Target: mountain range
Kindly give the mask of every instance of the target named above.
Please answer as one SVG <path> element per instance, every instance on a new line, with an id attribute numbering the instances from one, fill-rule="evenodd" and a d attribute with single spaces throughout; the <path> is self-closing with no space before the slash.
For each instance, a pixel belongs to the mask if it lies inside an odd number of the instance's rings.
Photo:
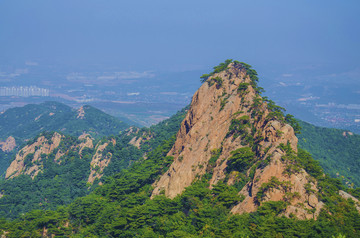
<path id="1" fill-rule="evenodd" d="M 355 189 L 359 180 L 357 171 L 359 150 L 353 149 L 359 143 L 359 136 L 348 131 L 319 128 L 295 119 L 266 97 L 261 96 L 262 89 L 258 85 L 259 79 L 256 72 L 250 65 L 236 61 L 228 60 L 215 67 L 214 71 L 201 77 L 203 84 L 193 96 L 191 105 L 169 119 L 149 128 L 128 127 L 123 124 L 112 127 L 107 115 L 90 112 L 98 109 L 85 106 L 76 111 L 63 109 L 71 120 L 60 120 L 62 112 L 43 111 L 29 115 L 32 125 L 44 116 L 43 124 L 51 123 L 52 116 L 58 115 L 57 126 L 41 126 L 32 133 L 37 135 L 22 145 L 6 171 L 5 180 L 1 181 L 0 214 L 10 220 L 1 220 L 0 227 L 6 237 L 235 237 L 338 237 L 359 237 L 360 218 L 359 189 Z M 20 131 L 31 131 L 29 126 L 14 130 L 13 138 L 22 138 Z M 81 123 L 88 115 L 96 115 L 88 122 Z M 112 132 L 113 136 L 97 137 Z M 92 125 L 85 129 L 80 125 Z"/>
<path id="2" fill-rule="evenodd" d="M 64 104 L 52 101 L 39 104 L 30 104 L 23 107 L 12 108 L 7 110 L 0 115 L 0 139 L 5 140 L 10 136 L 20 143 L 36 136 L 43 131 L 56 131 L 68 134 L 68 135 L 79 136 L 85 132 L 97 138 L 107 135 L 116 134 L 122 130 L 129 127 L 127 124 L 114 117 L 108 115 L 98 109 L 87 105 L 83 106 L 78 109 L 74 109 Z"/>

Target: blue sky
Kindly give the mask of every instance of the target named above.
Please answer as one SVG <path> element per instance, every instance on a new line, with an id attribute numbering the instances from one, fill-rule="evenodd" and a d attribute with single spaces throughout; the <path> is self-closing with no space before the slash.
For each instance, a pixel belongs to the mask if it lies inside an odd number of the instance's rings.
<path id="1" fill-rule="evenodd" d="M 311 1 L 307 0 L 241 1 L 214 1 L 210 0 L 184 1 L 146 0 L 142 1 L 98 0 L 64 0 L 60 1 L 44 0 L 1 0 L 0 5 L 0 62 L 16 62 L 35 61 L 69 65 L 84 65 L 101 64 L 118 66 L 125 70 L 188 70 L 208 68 L 228 58 L 237 59 L 255 65 L 291 65 L 336 64 L 340 67 L 359 67 L 360 61 L 360 1 L 354 0 L 339 1 L 325 0 Z"/>

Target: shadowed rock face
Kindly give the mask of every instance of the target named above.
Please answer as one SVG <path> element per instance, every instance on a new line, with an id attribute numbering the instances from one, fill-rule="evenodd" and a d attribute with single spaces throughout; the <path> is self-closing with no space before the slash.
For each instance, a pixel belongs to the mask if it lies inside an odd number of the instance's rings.
<path id="1" fill-rule="evenodd" d="M 231 156 L 231 152 L 245 146 L 249 146 L 248 138 L 256 142 L 251 145 L 258 161 L 263 160 L 270 157 L 270 162 L 264 167 L 256 170 L 253 178 L 240 192 L 246 199 L 232 209 L 232 213 L 254 212 L 263 201 L 274 201 L 285 200 L 290 192 L 296 194 L 292 199 L 285 213 L 289 216 L 290 212 L 300 218 L 308 218 L 316 216 L 322 205 L 314 194 L 307 194 L 304 187 L 306 183 L 316 192 L 316 183 L 309 180 L 309 175 L 303 170 L 295 174 L 287 175 L 283 174 L 287 164 L 282 158 L 286 153 L 279 148 L 279 144 L 289 144 L 293 151 L 297 152 L 297 139 L 291 126 L 276 119 L 268 108 L 268 104 L 263 100 L 252 86 L 251 79 L 242 65 L 231 63 L 226 69 L 209 77 L 194 95 L 192 100 L 190 109 L 182 123 L 174 145 L 167 155 L 174 157 L 174 161 L 167 172 L 157 181 L 152 185 L 155 187 L 152 196 L 162 193 L 171 198 L 179 194 L 195 180 L 209 171 L 209 160 L 216 151 L 221 151 L 216 163 L 212 165 L 212 176 L 210 180 L 210 186 L 224 179 L 230 185 L 236 181 L 235 176 L 229 175 L 227 170 L 228 160 Z M 288 182 L 285 190 L 281 185 L 268 190 L 259 202 L 256 196 L 262 184 L 269 182 L 274 176 L 282 184 Z M 235 124 L 239 121 L 245 125 L 241 132 L 232 130 Z M 316 210 L 315 215 L 307 213 L 309 209 Z"/>

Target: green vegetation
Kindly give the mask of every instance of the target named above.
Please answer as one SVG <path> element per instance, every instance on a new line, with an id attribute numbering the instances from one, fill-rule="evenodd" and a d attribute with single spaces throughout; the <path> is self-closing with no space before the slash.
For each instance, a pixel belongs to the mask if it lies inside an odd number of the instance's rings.
<path id="1" fill-rule="evenodd" d="M 75 154 L 64 159 L 60 165 L 54 162 L 54 154 L 51 154 L 48 158 L 44 158 L 43 161 L 44 166 L 43 173 L 39 173 L 34 179 L 27 175 L 21 175 L 10 180 L 4 180 L 0 182 L 0 188 L 4 196 L 0 200 L 0 216 L 10 218 L 15 218 L 20 214 L 36 209 L 54 209 L 58 206 L 68 204 L 74 199 L 88 194 L 88 190 L 86 185 L 86 181 L 90 171 L 89 168 L 90 161 L 88 156 L 84 153 L 84 158 L 81 159 Z"/>
<path id="2" fill-rule="evenodd" d="M 216 77 L 212 78 L 213 79 L 207 81 L 208 85 L 211 86 L 214 84 L 215 84 L 217 89 L 218 89 L 223 85 L 223 81 L 221 77 Z"/>
<path id="3" fill-rule="evenodd" d="M 278 148 L 286 153 L 281 159 L 287 166 L 285 172 L 289 175 L 303 169 L 309 173 L 309 180 L 317 181 L 318 192 L 313 191 L 310 183 L 304 187 L 307 194 L 315 193 L 325 205 L 316 220 L 299 220 L 293 215 L 286 217 L 282 214 L 291 199 L 300 195 L 290 192 L 290 182 L 283 182 L 274 177 L 262 185 L 258 193 L 253 195 L 251 189 L 248 194 L 257 200 L 259 207 L 257 211 L 249 214 L 233 215 L 230 210 L 245 198 L 238 193 L 247 182 L 255 179 L 257 171 L 265 168 L 271 162 L 271 157 L 263 158 L 259 157 L 261 135 L 251 123 L 261 117 L 261 104 L 266 101 L 271 112 L 268 121 L 276 119 L 283 123 L 296 123 L 292 116 L 285 116 L 282 108 L 275 105 L 272 101 L 256 97 L 250 106 L 251 116 L 244 116 L 237 118 L 242 112 L 234 113 L 227 137 L 241 138 L 244 147 L 235 149 L 228 160 L 226 178 L 210 188 L 209 180 L 216 164 L 224 161 L 218 161 L 222 153 L 222 148 L 213 149 L 206 170 L 206 174 L 198 177 L 184 192 L 173 199 L 164 196 L 164 191 L 159 191 L 161 195 L 151 198 L 154 182 L 168 170 L 174 158 L 167 155 L 175 141 L 175 135 L 186 110 L 178 113 L 174 117 L 148 129 L 144 128 L 132 134 L 126 132 L 110 137 L 101 138 L 101 143 L 115 138 L 117 144 L 111 144 L 102 152 L 103 156 L 112 155 L 111 163 L 104 171 L 104 176 L 101 180 L 102 186 L 94 186 L 90 188 L 86 181 L 89 174 L 90 161 L 95 151 L 88 149 L 84 150 L 81 157 L 74 150 L 63 157 L 60 165 L 54 162 L 55 153 L 43 157 L 44 169 L 34 180 L 24 175 L 0 183 L 0 189 L 3 196 L 0 200 L 0 214 L 12 219 L 0 219 L 0 233 L 6 232 L 6 237 L 40 237 L 44 236 L 69 237 L 333 237 L 360 237 L 360 214 L 356 209 L 352 200 L 345 200 L 338 194 L 339 189 L 346 190 L 356 196 L 360 196 L 360 189 L 346 189 L 339 180 L 325 175 L 319 164 L 304 150 L 293 151 L 289 144 L 281 144 Z M 264 201 L 264 196 L 270 189 L 282 189 L 286 194 L 284 201 Z M 235 61 L 239 67 L 245 67 L 257 91 L 261 91 L 256 84 L 258 80 L 256 72 L 248 65 Z M 60 145 L 60 151 L 69 148 L 78 139 L 70 137 Z M 134 136 L 143 139 L 140 149 L 128 144 Z M 215 67 L 213 74 L 225 69 L 232 60 Z M 228 186 L 231 177 L 234 184 Z M 203 77 L 205 80 L 212 75 Z M 242 85 L 241 91 L 246 90 Z"/>
<path id="4" fill-rule="evenodd" d="M 232 136 L 235 138 L 240 137 L 238 136 L 243 137 L 247 134 L 248 130 L 247 128 L 251 128 L 250 122 L 250 118 L 247 116 L 243 116 L 237 119 L 237 118 L 232 119 L 231 122 L 227 136 Z"/>
<path id="5" fill-rule="evenodd" d="M 232 215 L 229 210 L 238 202 L 242 200 L 234 186 L 229 186 L 220 182 L 210 190 L 207 179 L 200 179 L 187 188 L 182 194 L 173 199 L 160 195 L 151 200 L 151 185 L 159 175 L 166 171 L 172 161 L 172 157 L 166 157 L 167 152 L 171 147 L 174 141 L 174 137 L 151 152 L 146 160 L 135 162 L 131 168 L 123 171 L 113 177 L 109 177 L 103 186 L 99 187 L 90 195 L 77 199 L 68 206 L 59 208 L 54 211 L 47 211 L 35 210 L 20 217 L 13 221 L 0 220 L 0 229 L 8 232 L 7 237 L 39 237 L 45 228 L 48 235 L 72 237 L 329 237 L 341 234 L 347 237 L 358 237 L 360 230 L 360 216 L 352 201 L 341 199 L 337 192 L 342 185 L 328 177 L 319 176 L 322 197 L 325 207 L 316 220 L 299 220 L 293 217 L 288 218 L 281 215 L 287 205 L 285 201 L 271 202 L 263 202 L 256 212 L 248 214 Z M 279 187 L 286 187 L 288 185 L 273 179 L 262 186 L 263 190 Z M 313 160 L 307 155 L 299 162 L 309 168 L 315 168 L 312 164 Z M 313 174 L 320 174 L 316 170 L 313 169 Z M 260 192 L 257 196 L 261 200 L 262 196 Z M 213 153 L 215 158 L 219 151 Z M 249 167 L 251 162 L 244 165 Z"/>
<path id="6" fill-rule="evenodd" d="M 265 193 L 272 189 L 280 189 L 286 193 L 286 192 L 290 191 L 292 185 L 291 185 L 290 181 L 279 181 L 275 176 L 271 177 L 269 181 L 261 185 L 258 192 L 257 191 L 256 198 L 257 202 L 261 203 L 261 202 L 265 195 Z M 285 209 L 286 207 L 286 206 L 282 208 Z"/>
<path id="7" fill-rule="evenodd" d="M 204 74 L 200 77 L 201 79 L 202 84 L 203 82 L 207 81 L 207 79 L 216 73 L 218 73 L 226 69 L 231 62 L 232 64 L 232 59 L 227 59 L 224 63 L 220 63 L 218 66 L 213 67 L 214 70 L 209 74 Z"/>
<path id="8" fill-rule="evenodd" d="M 235 67 L 241 67 L 245 69 L 247 74 L 250 78 L 251 82 L 251 86 L 255 89 L 256 92 L 260 94 L 260 93 L 264 92 L 264 89 L 258 86 L 257 84 L 259 80 L 257 72 L 248 64 L 234 60 L 236 61 L 231 60 L 233 59 L 228 59 L 223 63 L 221 63 L 217 66 L 213 67 L 214 70 L 210 73 L 208 74 L 204 74 L 200 77 L 201 79 L 202 84 L 203 83 L 207 81 L 209 85 L 210 86 L 216 83 L 217 88 L 220 88 L 222 84 L 222 80 L 224 80 L 219 77 L 216 77 L 209 80 L 208 79 L 215 74 L 220 72 L 226 70 L 230 63 L 234 63 Z M 241 85 L 241 87 L 239 87 L 239 91 L 243 90 L 245 85 Z"/>
<path id="9" fill-rule="evenodd" d="M 207 168 L 206 169 L 206 173 L 205 177 L 208 179 L 210 179 L 212 177 L 213 173 L 213 169 L 215 168 L 217 160 L 218 160 L 222 152 L 222 148 L 218 148 L 220 149 L 215 149 L 211 151 L 211 157 L 208 162 Z"/>
<path id="10" fill-rule="evenodd" d="M 0 115 L 0 139 L 5 140 L 8 136 L 12 136 L 16 139 L 17 144 L 21 144 L 25 139 L 33 138 L 41 132 L 44 131 L 58 131 L 69 135 L 78 136 L 82 134 L 85 131 L 96 138 L 113 134 L 117 134 L 128 127 L 128 125 L 113 117 L 93 107 L 87 105 L 83 107 L 85 114 L 83 119 L 78 118 L 78 112 L 70 107 L 64 104 L 56 102 L 46 102 L 41 104 L 30 104 L 23 107 L 9 109 Z"/>
<path id="11" fill-rule="evenodd" d="M 295 134 L 299 135 L 301 133 L 301 129 L 302 129 L 299 123 L 294 117 L 293 115 L 289 114 L 288 113 L 285 117 L 285 119 L 286 123 L 293 127 Z"/>
<path id="12" fill-rule="evenodd" d="M 228 160 L 228 165 L 227 169 L 230 171 L 235 170 L 241 172 L 248 170 L 253 163 L 255 159 L 255 153 L 248 147 L 242 147 L 231 152 L 231 156 Z"/>
<path id="13" fill-rule="evenodd" d="M 150 127 L 149 130 L 152 136 L 151 140 L 148 141 L 145 146 L 143 146 L 142 150 L 145 151 L 151 149 L 153 149 L 160 145 L 164 140 L 167 140 L 172 136 L 177 133 L 180 128 L 180 125 L 189 109 L 189 105 L 178 112 L 170 118 Z M 141 129 L 144 130 L 146 129 Z"/>
<path id="14" fill-rule="evenodd" d="M 4 196 L 0 200 L 0 216 L 11 218 L 16 218 L 20 214 L 28 212 L 34 209 L 54 209 L 60 205 L 65 205 L 71 203 L 75 198 L 87 195 L 95 188 L 99 182 L 105 182 L 111 176 L 118 173 L 132 165 L 137 161 L 142 159 L 144 153 L 148 153 L 152 151 L 161 144 L 164 140 L 168 140 L 179 130 L 180 124 L 184 117 L 187 109 L 185 108 L 170 118 L 148 129 L 140 129 L 137 135 L 141 135 L 145 132 L 152 135 L 150 139 L 144 143 L 140 149 L 128 143 L 136 135 L 124 133 L 115 136 L 105 137 L 97 142 L 102 144 L 112 139 L 116 140 L 116 144 L 111 143 L 106 147 L 102 153 L 103 159 L 111 153 L 111 160 L 109 164 L 103 171 L 103 176 L 100 180 L 96 179 L 93 186 L 86 183 L 90 173 L 90 162 L 96 151 L 87 147 L 83 150 L 80 157 L 78 149 L 76 147 L 80 142 L 76 137 L 68 136 L 64 136 L 59 146 L 50 155 L 42 155 L 42 163 L 38 162 L 44 165 L 41 172 L 32 180 L 29 175 L 22 175 L 9 180 L 0 181 L 0 190 Z M 53 137 L 53 132 L 44 132 L 27 142 L 29 145 L 37 141 L 40 136 L 45 136 L 48 141 Z M 27 155 L 24 162 L 26 166 L 30 167 L 34 154 L 32 153 Z M 59 151 L 65 155 L 59 159 L 60 164 L 54 162 L 55 156 Z"/>
<path id="15" fill-rule="evenodd" d="M 6 172 L 6 169 L 9 167 L 10 163 L 15 156 L 16 155 L 16 151 L 14 150 L 10 152 L 3 152 L 1 149 L 0 151 L 0 178 L 4 177 Z"/>
<path id="16" fill-rule="evenodd" d="M 91 134 L 91 136 L 98 139 L 99 138 L 113 134 L 117 135 L 120 132 L 128 128 L 128 125 L 118 119 L 107 114 L 91 106 L 83 106 L 85 114 L 83 118 L 78 118 L 78 112 L 70 107 L 64 104 L 56 102 L 47 102 L 40 104 L 30 104 L 23 107 L 9 109 L 0 115 L 0 139 L 3 140 L 10 136 L 14 137 L 18 146 L 20 147 L 26 143 L 30 143 L 42 132 L 51 132 L 55 131 L 78 137 L 84 132 Z M 10 160 L 16 152 L 16 150 L 12 152 L 6 153 L 0 152 L 0 175 L 4 174 L 7 168 L 10 164 Z"/>
<path id="17" fill-rule="evenodd" d="M 251 85 L 258 94 L 262 94 L 260 93 L 264 92 L 264 89 L 258 86 L 257 84 L 259 80 L 258 75 L 256 71 L 257 70 L 252 69 L 252 66 L 243 62 L 235 61 L 234 60 L 235 67 L 239 65 L 240 66 L 244 68 L 245 68 L 247 75 L 250 77 L 251 83 L 250 82 Z"/>
<path id="18" fill-rule="evenodd" d="M 248 88 L 249 84 L 247 83 L 240 83 L 238 87 L 238 92 L 243 92 Z"/>
<path id="19" fill-rule="evenodd" d="M 302 128 L 300 136 L 298 134 L 299 142 L 299 147 L 309 151 L 316 160 L 320 162 L 320 164 L 324 169 L 324 171 L 333 177 L 337 177 L 343 181 L 343 183 L 350 187 L 360 186 L 360 135 L 354 134 L 350 135 L 343 130 L 318 127 L 302 121 L 299 122 Z"/>

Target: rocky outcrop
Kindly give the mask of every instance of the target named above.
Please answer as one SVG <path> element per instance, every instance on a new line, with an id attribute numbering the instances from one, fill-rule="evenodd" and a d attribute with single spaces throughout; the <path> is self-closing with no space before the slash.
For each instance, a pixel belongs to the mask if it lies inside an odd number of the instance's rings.
<path id="1" fill-rule="evenodd" d="M 301 219 L 307 219 L 316 218 L 324 204 L 318 200 L 316 195 L 318 190 L 316 186 L 317 185 L 304 170 L 288 175 L 284 173 L 286 169 L 286 164 L 280 160 L 284 153 L 277 148 L 273 153 L 272 159 L 268 166 L 263 169 L 257 169 L 254 178 L 241 190 L 240 194 L 244 195 L 245 199 L 233 208 L 232 212 L 236 214 L 241 214 L 245 212 L 252 212 L 256 211 L 257 207 L 263 203 L 269 201 L 284 201 L 289 202 L 285 212 L 286 216 L 294 215 Z"/>
<path id="2" fill-rule="evenodd" d="M 230 69 L 230 71 L 225 71 L 213 76 L 214 77 L 228 78 L 231 74 L 231 80 L 225 80 L 220 88 L 215 84 L 204 83 L 194 95 L 192 100 L 190 109 L 182 123 L 174 145 L 167 156 L 174 156 L 175 160 L 168 171 L 154 185 L 155 187 L 153 195 L 161 194 L 159 193 L 164 190 L 166 196 L 173 198 L 193 182 L 197 174 L 201 175 L 205 173 L 207 163 L 211 156 L 211 151 L 223 147 L 222 151 L 222 159 L 229 157 L 230 152 L 241 145 L 240 139 L 231 142 L 231 138 L 226 138 L 231 121 L 231 117 L 234 113 L 242 111 L 245 105 L 240 102 L 244 100 L 249 104 L 255 95 L 254 89 L 250 88 L 244 99 L 238 95 L 237 90 L 239 83 L 248 82 L 250 79 L 246 77 L 246 71 L 241 69 Z M 213 180 L 220 180 L 223 174 L 219 171 Z"/>
<path id="3" fill-rule="evenodd" d="M 356 209 L 360 212 L 360 201 L 356 198 L 348 193 L 342 190 L 340 190 L 339 193 L 340 196 L 345 199 L 350 199 L 354 201 Z"/>
<path id="4" fill-rule="evenodd" d="M 129 141 L 129 145 L 130 144 L 138 148 L 139 150 L 141 146 L 144 142 L 145 142 L 151 139 L 152 137 L 152 135 L 150 133 L 144 132 L 140 135 L 136 135 Z"/>
<path id="5" fill-rule="evenodd" d="M 93 142 L 94 139 L 89 134 L 83 133 L 83 134 L 78 137 L 78 138 L 81 142 L 77 146 L 79 149 L 79 153 L 81 156 L 83 149 L 88 148 L 92 148 L 94 147 Z"/>
<path id="6" fill-rule="evenodd" d="M 87 182 L 91 184 L 93 184 L 95 180 L 96 179 L 100 179 L 103 175 L 103 170 L 108 166 L 111 161 L 112 156 L 111 152 L 106 152 L 106 149 L 111 143 L 113 147 L 114 146 L 116 145 L 116 140 L 114 139 L 110 139 L 112 140 L 103 143 L 99 143 L 96 147 L 96 151 L 92 158 L 92 160 L 90 164 L 91 169 L 89 177 Z"/>
<path id="7" fill-rule="evenodd" d="M 84 107 L 82 106 L 77 110 L 78 116 L 77 114 L 77 119 L 84 119 L 85 113 Z"/>
<path id="8" fill-rule="evenodd" d="M 0 142 L 0 147 L 3 152 L 11 152 L 16 146 L 16 142 L 14 138 L 15 137 L 9 136 L 4 142 Z"/>
<path id="9" fill-rule="evenodd" d="M 285 123 L 277 111 L 270 107 L 266 101 L 259 96 L 253 80 L 244 66 L 239 63 L 230 63 L 226 69 L 210 76 L 194 95 L 192 100 L 190 109 L 182 123 L 174 145 L 167 155 L 174 157 L 174 161 L 167 172 L 160 177 L 154 184 L 153 196 L 163 193 L 168 197 L 173 198 L 180 193 L 195 180 L 211 170 L 210 186 L 221 180 L 226 181 L 230 184 L 236 182 L 236 176 L 229 176 L 227 169 L 229 159 L 235 150 L 247 146 L 252 148 L 256 155 L 256 161 L 267 161 L 266 165 L 255 169 L 255 173 L 251 181 L 247 183 L 240 193 L 245 196 L 245 200 L 240 203 L 232 209 L 233 213 L 253 212 L 262 202 L 285 200 L 290 204 L 284 213 L 288 215 L 293 214 L 300 218 L 316 217 L 322 206 L 316 196 L 316 184 L 304 170 L 290 175 L 286 174 L 288 167 L 286 160 L 286 152 L 280 149 L 280 145 L 288 145 L 295 154 L 297 150 L 297 139 L 291 126 Z M 274 180 L 276 184 L 263 191 L 266 184 Z M 216 161 L 208 162 L 217 153 Z M 259 191 L 262 199 L 256 199 Z"/>
<path id="10" fill-rule="evenodd" d="M 52 135 L 51 139 L 48 139 L 44 136 L 39 136 L 35 142 L 22 148 L 17 154 L 15 160 L 11 163 L 6 172 L 5 178 L 7 179 L 15 177 L 21 174 L 25 174 L 30 175 L 33 179 L 41 170 L 42 166 L 41 162 L 41 158 L 42 154 L 49 154 L 53 152 L 59 145 L 63 136 L 56 132 Z"/>
<path id="11" fill-rule="evenodd" d="M 16 154 L 16 158 L 12 162 L 8 168 L 6 172 L 5 178 L 8 179 L 13 178 L 21 174 L 29 175 L 33 178 L 40 172 L 43 170 L 43 159 L 48 158 L 49 155 L 53 153 L 54 155 L 54 162 L 61 164 L 65 155 L 66 155 L 71 151 L 78 153 L 81 159 L 84 148 L 94 148 L 93 139 L 90 135 L 85 133 L 78 137 L 79 142 L 72 144 L 68 146 L 61 145 L 63 141 L 69 140 L 71 139 L 56 132 L 52 134 L 43 135 L 39 136 L 33 143 L 30 143 L 24 147 Z"/>

